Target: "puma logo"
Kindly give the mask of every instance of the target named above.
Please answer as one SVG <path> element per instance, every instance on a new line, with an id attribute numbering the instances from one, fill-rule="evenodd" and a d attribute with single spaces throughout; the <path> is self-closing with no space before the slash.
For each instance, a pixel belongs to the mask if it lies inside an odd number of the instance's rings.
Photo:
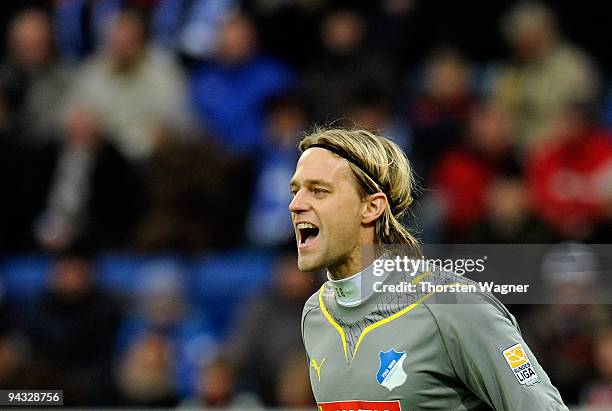
<path id="1" fill-rule="evenodd" d="M 321 367 L 322 367 L 325 360 L 325 358 L 322 359 L 320 364 L 317 364 L 317 361 L 313 358 L 311 361 L 311 362 L 310 366 L 316 370 L 318 379 L 318 382 L 320 382 L 321 376 L 320 377 Z"/>

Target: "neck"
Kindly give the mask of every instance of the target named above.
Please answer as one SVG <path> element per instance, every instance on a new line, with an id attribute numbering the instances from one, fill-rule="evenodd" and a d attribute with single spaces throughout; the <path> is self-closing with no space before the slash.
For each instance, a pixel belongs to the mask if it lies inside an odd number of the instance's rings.
<path id="1" fill-rule="evenodd" d="M 333 265 L 328 267 L 328 272 L 331 279 L 335 280 L 339 280 L 347 278 L 361 271 L 361 269 L 363 266 L 359 258 L 351 259 L 345 262 L 340 265 Z"/>
<path id="2" fill-rule="evenodd" d="M 354 307 L 359 305 L 370 298 L 376 291 L 375 282 L 384 281 L 390 273 L 384 273 L 382 277 L 373 271 L 375 263 L 373 259 L 368 265 L 364 265 L 364 269 L 350 276 L 340 279 L 334 279 L 328 270 L 328 275 L 329 283 L 334 293 L 334 298 L 339 305 L 345 307 Z"/>
<path id="3" fill-rule="evenodd" d="M 350 255 L 345 260 L 338 264 L 330 265 L 327 269 L 331 279 L 336 280 L 340 280 L 354 275 L 362 271 L 366 267 L 370 266 L 376 258 L 375 247 L 374 241 L 363 241 L 358 244 Z"/>

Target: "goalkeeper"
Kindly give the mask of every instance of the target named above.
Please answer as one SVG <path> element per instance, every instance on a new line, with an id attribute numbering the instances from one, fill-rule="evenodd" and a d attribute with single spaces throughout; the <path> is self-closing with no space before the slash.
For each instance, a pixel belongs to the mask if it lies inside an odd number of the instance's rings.
<path id="1" fill-rule="evenodd" d="M 443 284 L 471 281 L 450 273 L 421 273 L 415 277 L 396 272 L 376 277 L 372 271 L 374 260 L 385 256 L 373 252 L 367 247 L 400 244 L 414 257 L 420 256 L 418 242 L 397 220 L 411 204 L 412 177 L 409 164 L 402 151 L 391 141 L 368 132 L 330 129 L 317 130 L 300 142 L 301 156 L 290 184 L 293 199 L 289 207 L 296 234 L 299 267 L 303 272 L 326 268 L 329 281 L 307 301 L 302 318 L 302 334 L 309 362 L 311 385 L 320 410 L 491 410 L 522 411 L 567 410 L 557 391 L 523 339 L 515 319 L 492 295 L 483 293 L 450 294 L 456 303 L 447 303 L 448 295 L 404 292 L 400 293 L 376 292 L 372 285 L 375 279 L 390 284 L 406 281 L 427 281 Z"/>

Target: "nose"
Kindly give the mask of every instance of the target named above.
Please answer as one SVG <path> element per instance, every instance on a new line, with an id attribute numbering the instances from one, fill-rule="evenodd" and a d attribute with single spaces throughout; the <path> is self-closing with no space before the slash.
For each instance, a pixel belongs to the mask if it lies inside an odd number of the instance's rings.
<path id="1" fill-rule="evenodd" d="M 305 198 L 302 190 L 299 190 L 294 196 L 288 207 L 290 212 L 295 213 L 303 212 L 304 211 L 308 210 L 309 206 L 309 204 Z"/>

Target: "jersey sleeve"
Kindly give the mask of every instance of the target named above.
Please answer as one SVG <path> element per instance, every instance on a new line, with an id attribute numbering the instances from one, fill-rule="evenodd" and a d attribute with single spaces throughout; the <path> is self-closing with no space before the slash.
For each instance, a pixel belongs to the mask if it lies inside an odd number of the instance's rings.
<path id="1" fill-rule="evenodd" d="M 523 339 L 515 319 L 502 304 L 488 295 L 473 294 L 465 297 L 459 297 L 457 303 L 441 303 L 427 306 L 434 317 L 447 352 L 457 377 L 478 397 L 495 410 L 502 411 L 520 410 L 525 411 L 550 411 L 567 410 L 559 394 Z"/>
<path id="2" fill-rule="evenodd" d="M 306 302 L 302 313 L 301 322 L 301 334 L 308 361 L 310 363 L 310 356 L 308 352 L 305 336 L 305 329 L 304 331 L 305 322 L 309 313 L 319 307 L 318 300 L 318 292 L 310 297 Z"/>

